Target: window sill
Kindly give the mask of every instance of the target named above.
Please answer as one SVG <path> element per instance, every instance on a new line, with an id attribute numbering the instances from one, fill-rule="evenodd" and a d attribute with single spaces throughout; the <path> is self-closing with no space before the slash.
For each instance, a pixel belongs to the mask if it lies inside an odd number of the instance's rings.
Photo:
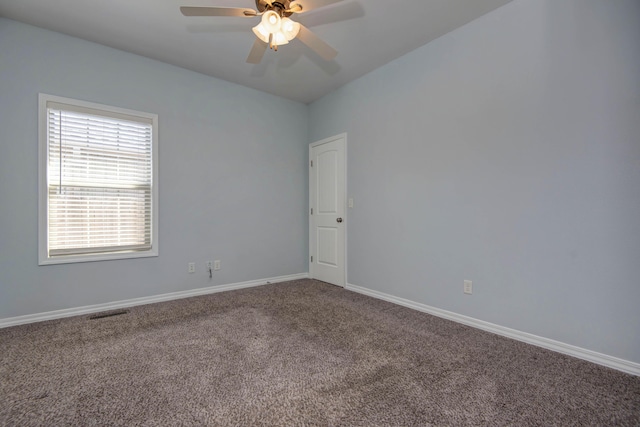
<path id="1" fill-rule="evenodd" d="M 125 252 L 102 253 L 93 255 L 72 255 L 52 257 L 45 256 L 40 256 L 38 266 L 76 263 L 104 261 L 130 259 L 152 257 L 158 257 L 158 250 L 156 249 L 150 251 L 138 252 L 133 251 Z"/>

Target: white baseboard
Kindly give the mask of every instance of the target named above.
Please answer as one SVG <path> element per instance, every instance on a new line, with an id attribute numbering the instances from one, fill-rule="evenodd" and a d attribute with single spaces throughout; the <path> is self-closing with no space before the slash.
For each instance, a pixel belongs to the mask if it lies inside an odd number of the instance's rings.
<path id="1" fill-rule="evenodd" d="M 631 374 L 640 376 L 640 364 L 593 351 L 557 341 L 487 322 L 473 318 L 394 296 L 348 283 L 345 289 L 390 302 L 399 305 L 483 330 L 513 339 L 561 353 Z"/>
<path id="2" fill-rule="evenodd" d="M 631 374 L 640 376 L 640 364 L 524 332 L 480 320 L 391 295 L 352 284 L 347 284 L 345 289 L 363 294 L 473 327 L 513 339 L 561 353 Z M 113 302 L 21 316 L 0 319 L 0 328 L 81 315 L 179 299 L 221 292 L 259 286 L 269 283 L 275 283 L 303 279 L 309 277 L 308 273 L 297 274 L 209 287 Z"/>
<path id="3" fill-rule="evenodd" d="M 0 319 L 0 328 L 4 328 L 12 326 L 87 314 L 118 309 L 147 304 L 167 301 L 203 295 L 239 289 L 264 285 L 270 283 L 275 283 L 309 278 L 308 273 L 297 274 L 249 281 L 176 292 L 107 303 L 53 311 Z"/>

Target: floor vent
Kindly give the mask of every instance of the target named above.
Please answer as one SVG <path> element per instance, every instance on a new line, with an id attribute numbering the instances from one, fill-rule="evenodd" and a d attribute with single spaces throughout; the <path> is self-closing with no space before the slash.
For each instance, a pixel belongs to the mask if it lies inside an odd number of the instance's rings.
<path id="1" fill-rule="evenodd" d="M 118 311 L 113 311 L 98 313 L 89 317 L 90 320 L 101 319 L 103 318 L 116 316 L 125 314 L 129 313 L 129 310 L 116 310 Z"/>

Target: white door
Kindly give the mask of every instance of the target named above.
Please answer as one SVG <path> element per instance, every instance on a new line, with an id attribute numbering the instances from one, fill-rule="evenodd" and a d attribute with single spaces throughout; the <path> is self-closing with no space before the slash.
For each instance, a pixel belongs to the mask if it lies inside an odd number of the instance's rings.
<path id="1" fill-rule="evenodd" d="M 346 134 L 310 144 L 310 180 L 310 276 L 319 280 L 344 287 L 346 282 L 345 274 L 346 218 L 345 213 L 346 177 Z"/>

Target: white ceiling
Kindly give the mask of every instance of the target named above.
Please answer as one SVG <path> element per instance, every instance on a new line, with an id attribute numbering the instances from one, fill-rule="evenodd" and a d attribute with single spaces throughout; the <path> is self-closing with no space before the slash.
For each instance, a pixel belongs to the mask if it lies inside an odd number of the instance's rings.
<path id="1" fill-rule="evenodd" d="M 141 55 L 304 103 L 309 103 L 353 80 L 510 1 L 504 0 L 348 0 L 293 16 L 340 52 L 334 61 L 325 62 L 296 39 L 275 52 L 268 49 L 260 65 L 252 65 L 244 62 L 255 39 L 251 29 L 260 18 L 212 17 L 184 17 L 179 10 L 179 6 L 210 6 L 255 8 L 255 0 L 0 0 L 0 15 L 12 19 Z"/>

